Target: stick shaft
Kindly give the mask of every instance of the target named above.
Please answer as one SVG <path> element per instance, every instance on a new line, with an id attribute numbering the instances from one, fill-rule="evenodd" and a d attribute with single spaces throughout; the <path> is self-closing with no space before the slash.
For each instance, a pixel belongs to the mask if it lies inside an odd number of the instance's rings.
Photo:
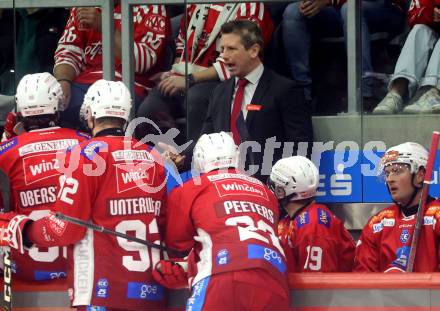
<path id="1" fill-rule="evenodd" d="M 12 310 L 12 270 L 11 266 L 10 249 L 9 247 L 3 247 L 3 252 L 4 252 L 3 256 L 4 268 L 3 274 L 4 286 L 3 299 L 4 301 L 3 310 L 8 311 Z"/>
<path id="2" fill-rule="evenodd" d="M 11 258 L 11 254 L 10 247 L 4 246 L 3 249 L 3 263 L 4 261 L 3 276 L 4 285 L 3 292 L 3 310 L 8 311 L 12 310 L 13 301 L 12 288 L 12 275 Z M 0 189 L 1 195 L 3 202 L 3 208 L 0 213 L 6 213 L 11 211 L 10 196 L 10 179 L 8 175 L 0 169 Z M 3 238 L 4 232 L 1 232 Z"/>
<path id="3" fill-rule="evenodd" d="M 132 236 L 116 231 L 89 222 L 85 222 L 77 218 L 65 215 L 60 213 L 56 213 L 56 217 L 59 219 L 78 225 L 100 232 L 117 236 L 149 247 L 154 248 L 171 253 L 175 254 L 179 257 L 185 257 L 185 254 L 177 250 L 173 249 L 141 239 Z"/>
<path id="4" fill-rule="evenodd" d="M 410 252 L 406 272 L 413 272 L 414 263 L 417 251 L 417 247 L 421 229 L 426 203 L 429 193 L 429 187 L 432 177 L 433 170 L 439 141 L 440 133 L 435 131 L 432 135 L 430 150 L 426 167 L 422 190 L 418 206 L 418 210 L 416 216 L 416 222 L 412 239 L 411 244 Z"/>

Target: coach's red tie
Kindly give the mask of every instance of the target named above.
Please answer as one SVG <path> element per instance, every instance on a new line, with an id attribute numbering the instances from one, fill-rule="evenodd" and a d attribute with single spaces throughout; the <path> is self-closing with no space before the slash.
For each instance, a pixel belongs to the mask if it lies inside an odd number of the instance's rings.
<path id="1" fill-rule="evenodd" d="M 239 131 L 237 127 L 237 120 L 240 115 L 240 113 L 242 109 L 242 103 L 244 95 L 244 90 L 249 81 L 248 80 L 244 78 L 240 78 L 238 81 L 238 87 L 235 94 L 232 110 L 231 115 L 230 124 L 230 128 L 233 135 L 234 142 L 238 145 L 240 144 L 240 135 Z"/>

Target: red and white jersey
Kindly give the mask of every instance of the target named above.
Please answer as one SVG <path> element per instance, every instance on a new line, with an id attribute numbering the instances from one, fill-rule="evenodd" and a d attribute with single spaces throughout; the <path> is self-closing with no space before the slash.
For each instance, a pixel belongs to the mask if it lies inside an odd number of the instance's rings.
<path id="1" fill-rule="evenodd" d="M 146 146 L 133 139 L 122 136 L 104 136 L 94 138 L 71 151 L 68 161 L 70 167 L 75 167 L 74 162 L 79 159 L 79 164 L 76 170 L 61 176 L 55 211 L 73 217 L 116 231 L 156 243 L 160 243 L 160 220 L 165 218 L 164 214 L 166 205 L 164 168 L 158 156 L 153 156 Z M 161 251 L 113 235 L 96 231 L 60 220 L 52 214 L 34 223 L 29 228 L 29 239 L 38 245 L 46 246 L 59 245 L 68 245 L 68 259 L 69 263 L 68 276 L 74 306 L 94 305 L 126 310 L 161 310 L 164 303 L 164 288 L 153 281 L 151 270 L 161 258 Z"/>
<path id="2" fill-rule="evenodd" d="M 170 193 L 168 198 L 169 206 L 165 239 L 167 246 L 182 251 L 193 250 L 188 258 L 190 283 L 194 285 L 203 279 L 207 277 L 225 272 L 254 269 L 263 269 L 271 275 L 281 295 L 287 295 L 287 269 L 284 253 L 276 234 L 279 214 L 277 200 L 267 187 L 258 180 L 240 173 L 233 169 L 228 170 L 213 171 L 194 178 L 173 189 Z M 250 277 L 246 282 L 261 285 Z"/>
<path id="3" fill-rule="evenodd" d="M 61 164 L 58 160 L 56 154 L 74 146 L 90 137 L 85 134 L 69 129 L 54 127 L 32 131 L 22 134 L 0 144 L 0 168 L 9 179 L 10 185 L 10 209 L 17 213 L 26 215 L 35 220 L 46 216 L 54 207 L 58 185 L 58 180 L 62 173 L 58 170 Z M 59 247 L 42 248 L 32 247 L 22 255 L 12 249 L 13 268 L 16 272 L 15 277 L 27 280 L 45 280 L 66 276 L 66 250 Z"/>
<path id="4" fill-rule="evenodd" d="M 135 89 L 137 95 L 146 95 L 146 93 L 154 84 L 149 78 L 155 73 L 161 70 L 160 65 L 164 56 L 164 51 L 170 31 L 170 22 L 164 5 L 141 5 L 137 6 L 133 6 L 133 17 L 134 29 L 133 33 L 134 45 Z M 72 8 L 63 34 L 59 41 L 57 49 L 55 53 L 55 66 L 62 64 L 67 64 L 71 66 L 75 69 L 77 75 L 74 81 L 80 83 L 90 84 L 102 78 L 102 33 L 92 29 L 81 29 L 77 17 L 77 8 Z M 114 15 L 115 31 L 120 31 L 121 27 L 121 7 L 119 3 L 114 9 Z M 122 65 L 120 59 L 115 59 L 115 73 L 116 79 L 121 80 Z"/>
<path id="5" fill-rule="evenodd" d="M 192 4 L 187 6 L 187 13 L 188 27 L 185 26 L 185 17 L 182 17 L 180 30 L 176 42 L 176 52 L 182 63 L 186 60 L 183 52 L 186 45 L 188 58 L 190 63 L 206 68 L 214 66 L 221 81 L 228 79 L 230 75 L 229 71 L 224 64 L 224 60 L 220 56 L 220 29 L 223 24 L 231 20 L 246 19 L 251 20 L 257 23 L 262 31 L 265 43 L 269 43 L 274 27 L 269 11 L 264 3 L 254 2 L 250 3 L 224 4 L 223 3 L 209 4 Z M 185 31 L 187 31 L 187 43 L 185 46 Z"/>
<path id="6" fill-rule="evenodd" d="M 398 269 L 406 270 L 416 219 L 416 214 L 408 217 L 404 216 L 397 205 L 391 205 L 371 218 L 368 223 L 364 228 L 356 249 L 356 254 L 353 272 L 384 272 L 391 271 Z M 440 214 L 440 202 L 436 200 L 428 204 L 423 218 L 413 270 L 415 272 L 436 272 L 440 271 L 439 262 L 439 245 L 440 239 L 438 235 L 440 226 L 439 222 Z"/>
<path id="7" fill-rule="evenodd" d="M 348 272 L 352 270 L 355 248 L 355 244 L 353 239 L 340 220 L 330 212 L 330 211 L 325 205 L 313 203 L 300 211 L 293 219 L 288 216 L 281 220 L 278 226 L 278 233 L 285 251 L 288 262 L 289 272 Z"/>
<path id="8" fill-rule="evenodd" d="M 408 16 L 408 23 L 411 28 L 417 24 L 423 24 L 432 27 L 438 31 L 439 29 L 438 25 L 434 22 L 433 18 L 434 12 L 434 7 L 439 6 L 440 2 L 439 0 L 411 0 L 410 5 L 407 16 Z"/>

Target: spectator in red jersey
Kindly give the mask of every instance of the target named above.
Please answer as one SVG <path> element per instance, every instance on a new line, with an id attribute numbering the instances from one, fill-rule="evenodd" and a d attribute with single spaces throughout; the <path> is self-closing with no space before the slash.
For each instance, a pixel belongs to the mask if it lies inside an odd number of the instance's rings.
<path id="1" fill-rule="evenodd" d="M 65 97 L 65 109 L 61 119 L 72 126 L 77 126 L 80 108 L 85 94 L 89 86 L 94 82 L 102 78 L 102 36 L 101 13 L 98 8 L 88 7 L 90 8 L 75 8 L 71 10 L 69 19 L 65 28 L 64 33 L 59 42 L 55 55 L 55 63 L 54 74 L 62 86 Z M 139 5 L 133 7 L 134 28 L 133 35 L 134 40 L 135 78 L 135 90 L 137 101 L 141 100 L 152 86 L 151 76 L 160 69 L 161 62 L 164 56 L 164 49 L 170 29 L 170 25 L 165 6 L 161 5 Z M 116 78 L 121 80 L 121 8 L 120 1 L 115 1 L 114 13 L 115 23 L 115 41 L 114 50 L 115 56 Z"/>
<path id="2" fill-rule="evenodd" d="M 355 262 L 353 272 L 406 272 L 416 219 L 416 215 L 421 194 L 428 154 L 427 150 L 419 144 L 411 142 L 407 142 L 388 149 L 381 160 L 380 171 L 384 178 L 388 189 L 394 203 L 372 217 L 364 228 L 356 249 Z M 413 272 L 436 272 L 440 271 L 439 259 L 440 239 L 438 235 L 440 215 L 440 202 L 430 197 L 423 213 L 422 224 L 419 237 L 416 256 L 413 268 Z"/>
<path id="3" fill-rule="evenodd" d="M 71 150 L 66 167 L 73 167 L 77 164 L 77 169 L 66 169 L 65 174 L 60 176 L 60 183 L 53 213 L 41 219 L 34 222 L 24 215 L 15 215 L 9 223 L 10 247 L 20 250 L 34 244 L 46 247 L 62 245 L 68 246 L 69 269 L 68 274 L 71 291 L 72 305 L 79 310 L 165 310 L 165 297 L 164 288 L 152 280 L 151 269 L 161 257 L 160 251 L 132 241 L 102 232 L 97 232 L 56 218 L 54 212 L 58 212 L 126 234 L 131 234 L 139 239 L 160 243 L 160 228 L 165 209 L 165 173 L 159 157 L 149 151 L 147 146 L 130 137 L 125 137 L 123 129 L 128 120 L 131 107 L 131 99 L 129 91 L 122 82 L 99 80 L 88 89 L 84 102 L 88 125 L 94 137 L 89 141 Z"/>
<path id="4" fill-rule="evenodd" d="M 254 2 L 248 3 L 225 4 L 221 3 L 209 4 L 192 4 L 187 6 L 187 16 L 182 17 L 180 30 L 176 42 L 177 55 L 171 70 L 167 72 L 162 72 L 156 75 L 157 85 L 138 109 L 137 116 L 146 116 L 160 124 L 161 119 L 170 120 L 179 115 L 185 115 L 184 99 L 186 94 L 187 104 L 187 140 L 195 140 L 199 138 L 202 126 L 209 104 L 209 98 L 217 84 L 230 78 L 230 72 L 221 55 L 220 44 L 220 31 L 223 24 L 232 20 L 245 19 L 255 21 L 262 30 L 265 44 L 269 42 L 273 29 L 273 24 L 266 5 L 262 3 Z M 143 129 L 140 134 L 144 135 L 147 129 Z M 188 56 L 188 63 L 184 58 Z M 172 126 L 173 122 L 167 126 Z"/>
<path id="5" fill-rule="evenodd" d="M 51 74 L 47 73 L 24 75 L 17 87 L 16 99 L 18 118 L 26 133 L 0 143 L 0 172 L 2 181 L 8 181 L 9 187 L 2 187 L 3 197 L 7 202 L 3 209 L 18 213 L 35 220 L 39 219 L 48 214 L 50 210 L 54 209 L 58 185 L 58 180 L 61 174 L 57 169 L 61 167 L 55 154 L 76 145 L 90 137 L 74 130 L 58 127 L 58 109 L 62 96 L 61 86 Z M 21 254 L 14 249 L 12 251 L 14 278 L 37 281 L 48 280 L 66 276 L 66 250 L 60 247 L 54 246 L 47 248 L 40 248 L 33 246 Z"/>
<path id="6" fill-rule="evenodd" d="M 395 67 L 394 74 L 388 86 L 389 91 L 373 111 L 374 114 L 392 114 L 402 112 L 406 114 L 415 114 L 440 113 L 440 86 L 439 82 L 440 72 L 440 43 L 439 39 L 440 27 L 440 0 L 412 0 L 408 15 L 408 23 L 412 28 L 408 36 L 402 49 Z"/>
<path id="7" fill-rule="evenodd" d="M 268 182 L 269 187 L 277 197 L 281 206 L 288 214 L 281 220 L 278 226 L 278 233 L 285 251 L 290 272 L 348 272 L 352 270 L 355 247 L 353 239 L 340 220 L 334 216 L 326 206 L 315 202 L 316 191 L 319 183 L 319 174 L 315 165 L 307 158 L 299 156 L 280 159 L 273 167 Z"/>
<path id="8" fill-rule="evenodd" d="M 275 232 L 278 224 L 278 213 L 277 200 L 267 187 L 258 180 L 237 171 L 238 149 L 231 136 L 224 132 L 202 135 L 195 146 L 193 159 L 195 168 L 203 175 L 192 178 L 170 191 L 168 201 L 170 205 L 167 213 L 166 245 L 181 251 L 192 251 L 188 259 L 188 274 L 192 294 L 187 303 L 187 310 L 289 310 L 289 305 L 285 256 Z M 167 286 L 176 286 L 175 280 L 182 280 L 187 277 L 181 268 L 168 261 L 161 261 L 160 272 L 155 272 L 156 279 Z"/>

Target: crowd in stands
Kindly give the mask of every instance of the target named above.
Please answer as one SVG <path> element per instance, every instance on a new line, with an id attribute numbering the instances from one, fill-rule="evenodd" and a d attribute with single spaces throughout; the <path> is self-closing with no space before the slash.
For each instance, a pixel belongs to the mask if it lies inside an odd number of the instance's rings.
<path id="1" fill-rule="evenodd" d="M 165 288 L 189 288 L 192 293 L 186 309 L 212 310 L 237 308 L 242 309 L 287 310 L 289 303 L 287 276 L 288 272 L 439 272 L 440 202 L 429 196 L 422 214 L 422 228 L 415 227 L 428 159 L 428 151 L 418 143 L 409 142 L 389 148 L 381 159 L 379 171 L 394 203 L 370 218 L 357 244 L 342 223 L 325 204 L 317 204 L 316 197 L 320 179 L 318 169 L 308 158 L 310 149 L 300 150 L 301 142 L 309 146 L 314 140 L 311 116 L 314 91 L 309 60 L 313 39 L 325 37 L 347 37 L 347 5 L 346 1 L 303 0 L 287 4 L 279 25 L 273 23 L 268 3 L 190 4 L 181 16 L 170 17 L 166 5 L 137 5 L 133 7 L 133 46 L 135 78 L 134 97 L 121 81 L 102 80 L 102 36 L 101 13 L 99 8 L 35 9 L 0 12 L 0 22 L 15 18 L 18 26 L 14 73 L 19 81 L 14 97 L 5 97 L 5 106 L 10 111 L 0 145 L 0 183 L 3 211 L 0 215 L 0 246 L 11 247 L 14 276 L 39 281 L 68 276 L 73 306 L 80 310 L 103 307 L 124 310 L 164 310 Z M 409 33 L 397 62 L 388 93 L 371 113 L 378 114 L 440 112 L 438 32 L 440 10 L 432 0 L 414 1 L 408 10 Z M 408 5 L 405 1 L 391 0 L 370 1 L 362 0 L 362 77 L 364 98 L 374 98 L 370 36 L 383 31 L 391 38 L 403 30 Z M 266 52 L 276 31 L 281 31 L 289 74 L 286 78 L 265 63 Z M 169 140 L 143 141 L 156 129 L 169 134 L 182 116 L 186 118 L 187 130 L 182 134 L 187 150 L 176 150 Z M 116 80 L 121 80 L 121 3 L 115 0 L 114 14 L 115 20 L 114 47 Z M 131 112 L 154 121 L 127 135 Z M 13 68 L 11 51 L 1 51 L 3 78 Z M 411 246 L 415 235 L 425 254 L 410 260 Z M 90 223 L 119 232 L 120 236 L 94 231 Z M 176 38 L 172 38 L 172 18 L 180 20 Z M 261 151 L 272 148 L 271 160 Z M 12 94 L 2 83 L 1 93 Z M 256 150 L 249 142 L 255 142 L 263 150 Z"/>
<path id="2" fill-rule="evenodd" d="M 310 105 L 314 113 L 336 113 L 346 110 L 346 96 L 336 92 L 324 96 L 335 95 L 342 105 L 322 109 L 322 83 L 331 84 L 335 81 L 321 81 L 320 76 L 330 77 L 322 70 L 330 69 L 343 86 L 346 77 L 345 66 L 315 68 L 313 62 L 321 65 L 319 59 L 329 63 L 339 58 L 346 59 L 343 51 L 325 46 L 326 38 L 341 39 L 341 45 L 347 42 L 347 1 L 305 1 L 277 4 L 264 3 L 195 5 L 182 8 L 159 6 L 155 12 L 151 11 L 154 6 L 134 6 L 134 39 L 136 108 L 137 116 L 149 117 L 164 130 L 177 126 L 186 130 L 184 139 L 195 141 L 199 136 L 208 105 L 210 95 L 218 84 L 231 76 L 221 57 L 219 45 L 220 25 L 234 19 L 248 19 L 257 22 L 263 31 L 265 56 L 265 63 L 277 72 L 291 79 L 304 90 L 306 105 Z M 438 9 L 433 1 L 413 1 L 413 5 L 407 0 L 366 0 L 361 3 L 361 32 L 362 94 L 365 110 L 378 114 L 409 113 L 436 113 L 439 97 L 436 85 L 436 29 Z M 81 101 L 89 85 L 101 75 L 100 10 L 91 7 L 71 9 L 70 16 L 67 9 L 32 9 L 2 10 L 0 21 L 4 26 L 0 34 L 2 49 L 0 57 L 0 112 L 11 110 L 15 85 L 25 73 L 53 72 L 62 85 L 66 98 L 64 104 L 66 111 L 62 115 L 63 124 L 75 126 Z M 382 39 L 378 48 L 387 53 L 389 43 L 398 36 L 403 39 L 407 28 L 411 30 L 397 63 L 385 97 L 381 102 L 385 81 L 376 79 L 392 73 L 384 71 L 383 64 L 374 64 L 372 41 L 377 37 Z M 115 0 L 115 38 L 116 76 L 121 79 L 120 48 L 120 3 Z M 388 59 L 388 67 L 394 63 L 392 54 Z M 152 130 L 141 126 L 140 133 Z M 419 46 L 426 47 L 426 52 L 420 51 Z M 320 53 L 323 48 L 327 53 Z"/>

